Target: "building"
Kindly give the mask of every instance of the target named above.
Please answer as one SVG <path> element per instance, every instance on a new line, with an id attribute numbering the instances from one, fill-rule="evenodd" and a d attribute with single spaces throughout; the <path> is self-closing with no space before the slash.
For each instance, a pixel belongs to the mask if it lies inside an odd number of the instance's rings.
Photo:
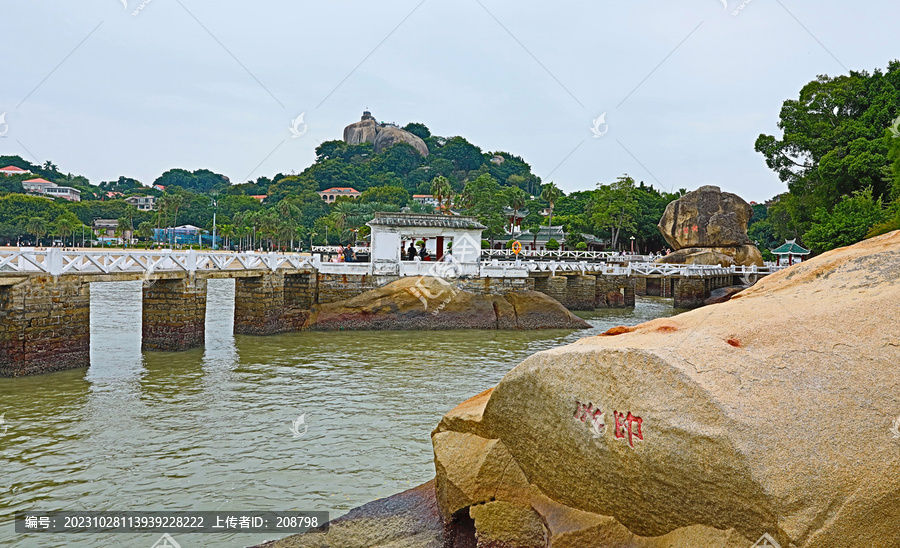
<path id="1" fill-rule="evenodd" d="M 352 198 L 357 197 L 362 193 L 351 187 L 335 187 L 322 191 L 317 192 L 326 202 L 331 203 L 335 201 L 338 196 L 348 196 Z"/>
<path id="2" fill-rule="evenodd" d="M 80 191 L 71 187 L 60 186 L 55 183 L 46 180 L 42 178 L 34 178 L 22 182 L 24 190 L 29 193 L 49 198 L 62 198 L 67 200 L 76 202 L 80 201 Z"/>
<path id="3" fill-rule="evenodd" d="M 154 235 L 154 240 L 161 243 L 190 244 L 198 244 L 202 243 L 201 237 L 203 230 L 193 225 L 184 225 L 172 228 L 158 229 L 153 229 Z"/>
<path id="4" fill-rule="evenodd" d="M 260 203 L 264 202 L 264 201 L 268 196 L 264 194 L 265 195 L 250 195 L 251 198 L 257 199 Z"/>
<path id="5" fill-rule="evenodd" d="M 155 209 L 156 197 L 152 196 L 132 196 L 125 199 L 125 202 L 135 207 L 141 211 L 151 211 Z"/>
<path id="6" fill-rule="evenodd" d="M 810 250 L 804 249 L 796 243 L 796 239 L 785 240 L 783 245 L 771 251 L 771 253 L 778 256 L 777 264 L 780 266 L 789 266 L 803 261 L 805 257 L 810 254 Z"/>
<path id="7" fill-rule="evenodd" d="M 546 250 L 546 246 L 550 239 L 555 239 L 559 244 L 561 250 L 565 244 L 565 234 L 563 226 L 541 226 L 539 231 L 536 236 L 529 231 L 516 232 L 504 238 L 499 238 L 495 240 L 493 249 L 504 249 L 508 241 L 513 240 L 518 240 L 522 245 L 523 249 L 530 250 L 541 251 Z"/>
<path id="8" fill-rule="evenodd" d="M 0 170 L 0 174 L 7 176 L 20 175 L 27 174 L 31 174 L 31 172 L 27 170 L 20 168 L 16 166 L 6 166 Z"/>
<path id="9" fill-rule="evenodd" d="M 428 194 L 417 194 L 412 196 L 412 200 L 421 204 L 435 208 L 439 206 L 437 198 L 432 195 Z"/>
<path id="10" fill-rule="evenodd" d="M 117 219 L 94 219 L 92 226 L 93 230 L 98 240 L 102 243 L 123 243 L 123 241 L 131 241 L 133 237 L 133 231 L 129 228 L 125 229 L 122 234 L 118 235 L 116 233 L 119 224 Z"/>

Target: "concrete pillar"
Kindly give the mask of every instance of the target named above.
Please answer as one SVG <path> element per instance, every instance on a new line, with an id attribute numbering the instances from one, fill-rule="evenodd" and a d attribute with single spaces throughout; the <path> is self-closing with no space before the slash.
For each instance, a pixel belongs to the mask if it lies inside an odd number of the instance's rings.
<path id="1" fill-rule="evenodd" d="M 259 276 L 235 279 L 234 334 L 267 335 L 288 331 L 284 320 L 285 308 L 285 280 L 282 272 L 267 272 Z"/>
<path id="2" fill-rule="evenodd" d="M 187 277 L 174 279 L 156 279 L 151 285 L 143 287 L 142 320 L 142 351 L 182 351 L 203 346 L 205 342 L 205 323 L 207 292 L 207 282 L 206 278 Z"/>
<path id="3" fill-rule="evenodd" d="M 594 310 L 595 296 L 596 277 L 588 275 L 567 276 L 566 296 L 563 304 L 571 310 Z"/>
<path id="4" fill-rule="evenodd" d="M 674 308 L 696 308 L 702 306 L 708 295 L 706 288 L 707 284 L 703 278 L 696 277 L 680 277 L 676 279 L 674 287 Z"/>
<path id="5" fill-rule="evenodd" d="M 90 284 L 77 276 L 59 276 L 55 279 L 48 277 L 31 277 L 26 281 L 14 285 L 0 287 L 0 377 L 23 376 L 90 366 Z"/>

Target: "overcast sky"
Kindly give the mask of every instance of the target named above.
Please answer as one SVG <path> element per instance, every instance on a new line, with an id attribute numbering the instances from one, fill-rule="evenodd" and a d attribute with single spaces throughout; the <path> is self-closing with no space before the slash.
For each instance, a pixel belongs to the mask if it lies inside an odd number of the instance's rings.
<path id="1" fill-rule="evenodd" d="M 759 133 L 776 133 L 780 105 L 818 75 L 883 68 L 900 54 L 897 26 L 900 4 L 884 0 L 856 3 L 833 0 L 744 0 L 713 0 L 621 2 L 606 1 L 532 2 L 505 0 L 410 0 L 383 2 L 339 1 L 109 0 L 80 1 L 4 0 L 0 5 L 2 31 L 0 109 L 8 125 L 0 125 L 0 154 L 19 154 L 33 162 L 54 161 L 62 171 L 83 174 L 94 183 L 124 175 L 149 183 L 170 167 L 212 169 L 238 182 L 309 167 L 318 143 L 335 138 L 368 107 L 377 119 L 399 123 L 422 122 L 439 136 L 461 135 L 487 151 L 504 150 L 523 157 L 545 181 L 554 180 L 565 192 L 588 189 L 626 173 L 666 190 L 712 184 L 760 202 L 786 189 L 752 147 Z M 296 139 L 288 128 L 302 112 L 305 124 Z M 605 113 L 606 124 L 595 125 L 601 137 L 593 137 L 592 122 Z"/>

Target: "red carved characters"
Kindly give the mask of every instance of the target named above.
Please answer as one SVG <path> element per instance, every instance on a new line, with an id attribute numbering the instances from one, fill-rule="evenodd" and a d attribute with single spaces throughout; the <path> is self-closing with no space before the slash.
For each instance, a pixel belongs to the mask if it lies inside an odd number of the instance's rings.
<path id="1" fill-rule="evenodd" d="M 635 416 L 629 411 L 627 414 L 614 411 L 615 423 L 614 436 L 618 439 L 625 439 L 627 430 L 627 434 L 629 445 L 634 448 L 633 439 L 635 437 L 643 442 L 642 427 L 643 418 Z M 636 425 L 636 429 L 633 429 L 633 425 Z"/>
<path id="2" fill-rule="evenodd" d="M 604 416 L 602 410 L 598 407 L 595 409 L 593 403 L 584 404 L 580 402 L 576 401 L 576 408 L 574 418 L 576 421 L 585 422 L 590 422 L 593 429 L 592 435 L 599 438 L 602 434 L 601 429 L 605 427 L 604 420 Z"/>

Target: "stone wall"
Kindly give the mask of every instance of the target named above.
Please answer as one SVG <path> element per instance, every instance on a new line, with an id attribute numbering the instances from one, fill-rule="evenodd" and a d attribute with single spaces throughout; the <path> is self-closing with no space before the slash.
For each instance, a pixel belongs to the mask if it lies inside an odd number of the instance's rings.
<path id="1" fill-rule="evenodd" d="M 285 309 L 285 275 L 277 270 L 276 272 L 267 272 L 259 276 L 242 278 L 236 278 L 235 283 L 234 328 L 234 334 L 259 335 L 267 335 L 284 332 L 287 328 L 284 321 Z"/>
<path id="2" fill-rule="evenodd" d="M 511 291 L 535 290 L 535 278 L 469 278 L 456 280 L 456 286 L 463 290 L 478 294 L 487 294 L 502 295 Z"/>
<path id="3" fill-rule="evenodd" d="M 566 277 L 567 283 L 565 297 L 562 303 L 567 308 L 571 310 L 594 310 L 595 306 L 596 287 L 597 277 L 590 275 L 572 275 Z"/>
<path id="4" fill-rule="evenodd" d="M 621 275 L 601 275 L 596 277 L 595 296 L 595 308 L 622 308 L 635 306 L 635 287 L 636 277 Z"/>
<path id="5" fill-rule="evenodd" d="M 183 278 L 179 279 L 158 279 L 143 288 L 142 317 L 142 351 L 180 351 L 203 346 L 205 342 L 205 321 L 207 294 L 207 280 L 203 278 Z"/>
<path id="6" fill-rule="evenodd" d="M 318 297 L 317 302 L 321 304 L 334 302 L 354 297 L 364 292 L 381 286 L 398 278 L 384 279 L 369 275 L 359 275 L 325 274 L 319 273 L 317 280 Z"/>
<path id="7" fill-rule="evenodd" d="M 709 293 L 708 286 L 708 280 L 700 277 L 681 277 L 676 280 L 674 290 L 674 308 L 694 308 L 702 306 Z"/>
<path id="8" fill-rule="evenodd" d="M 56 280 L 49 277 L 32 277 L 26 282 L 0 288 L 0 376 L 7 377 L 37 374 L 90 366 L 90 284 L 84 281 L 81 276 L 61 276 Z"/>

